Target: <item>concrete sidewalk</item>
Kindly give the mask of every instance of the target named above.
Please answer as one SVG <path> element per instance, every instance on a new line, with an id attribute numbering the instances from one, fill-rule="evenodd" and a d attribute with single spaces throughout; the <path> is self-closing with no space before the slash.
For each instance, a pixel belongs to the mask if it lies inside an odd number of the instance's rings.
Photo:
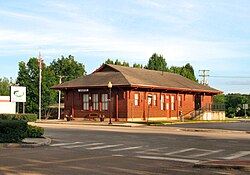
<path id="1" fill-rule="evenodd" d="M 75 120 L 70 121 L 53 119 L 54 120 L 43 120 L 39 121 L 38 119 L 35 123 L 55 124 L 76 125 L 84 125 L 103 126 L 109 126 L 128 127 L 144 127 L 148 126 L 157 127 L 163 127 L 167 125 L 158 125 L 154 124 L 150 125 L 140 123 L 126 122 L 115 122 L 115 121 L 111 123 L 110 125 L 108 121 L 101 122 L 99 121 L 83 120 L 79 120 L 75 121 Z M 250 134 L 250 131 L 242 131 L 234 130 L 216 129 L 198 128 L 188 128 L 184 126 L 184 127 L 171 127 L 171 124 L 168 124 L 166 129 L 171 130 L 178 131 L 197 132 L 202 132 L 221 133 L 226 133 L 245 134 Z M 186 124 L 184 123 L 180 123 L 179 125 L 181 126 L 181 124 Z M 187 123 L 190 124 L 190 123 L 191 122 Z"/>
<path id="2" fill-rule="evenodd" d="M 40 123 L 55 124 L 59 124 L 76 125 L 86 125 L 103 126 L 112 126 L 129 127 L 141 127 L 146 126 L 148 125 L 138 123 L 128 122 L 117 122 L 113 121 L 110 125 L 108 121 L 101 122 L 99 121 L 83 120 L 79 120 L 75 121 L 75 120 L 70 121 L 62 120 L 38 120 L 34 123 Z"/>

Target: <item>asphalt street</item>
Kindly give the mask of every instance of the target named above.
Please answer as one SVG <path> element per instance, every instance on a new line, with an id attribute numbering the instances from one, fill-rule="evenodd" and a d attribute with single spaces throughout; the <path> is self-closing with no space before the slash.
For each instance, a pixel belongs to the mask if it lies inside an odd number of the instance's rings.
<path id="1" fill-rule="evenodd" d="M 243 121 L 235 122 L 224 122 L 226 123 L 221 122 L 215 123 L 216 122 L 206 123 L 201 123 L 183 124 L 178 124 L 168 125 L 171 127 L 175 127 L 192 128 L 197 128 L 214 129 L 232 130 L 245 131 L 249 131 L 250 133 L 250 120 L 241 120 Z"/>
<path id="2" fill-rule="evenodd" d="M 207 169 L 193 168 L 194 163 L 211 160 L 250 160 L 250 139 L 249 134 L 217 133 L 195 133 L 176 130 L 170 130 L 166 127 L 139 127 L 135 128 L 121 127 L 95 126 L 44 124 L 38 124 L 46 129 L 45 135 L 51 138 L 52 142 L 49 146 L 29 149 L 25 148 L 4 148 L 0 149 L 0 175 L 15 174 L 37 174 L 41 175 L 54 174 L 137 174 L 160 174 L 158 175 L 168 174 L 249 174 L 246 172 L 237 170 L 217 169 Z"/>

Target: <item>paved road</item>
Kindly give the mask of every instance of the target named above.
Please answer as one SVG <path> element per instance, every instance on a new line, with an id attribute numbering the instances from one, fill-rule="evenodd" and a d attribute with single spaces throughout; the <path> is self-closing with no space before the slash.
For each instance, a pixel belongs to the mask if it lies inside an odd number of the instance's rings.
<path id="1" fill-rule="evenodd" d="M 39 124 L 45 127 L 46 131 L 46 136 L 52 137 L 52 144 L 46 147 L 31 149 L 0 149 L 0 174 L 43 174 L 100 174 L 133 174 L 137 175 L 152 174 L 152 175 L 175 174 L 247 174 L 247 172 L 233 170 L 201 169 L 193 168 L 193 164 L 197 162 L 211 160 L 238 160 L 236 159 L 246 160 L 250 160 L 250 139 L 248 134 L 236 134 L 194 133 L 174 130 L 169 131 L 164 127 L 152 127 L 130 128 L 119 127 L 95 126 L 77 126 L 55 125 L 49 125 Z"/>
<path id="2" fill-rule="evenodd" d="M 197 128 L 214 129 L 232 130 L 245 131 L 249 131 L 250 133 L 250 121 L 249 120 L 245 121 L 224 123 L 221 122 L 217 123 L 201 123 L 183 124 L 175 124 L 169 126 L 171 127 L 176 127 L 193 128 Z"/>

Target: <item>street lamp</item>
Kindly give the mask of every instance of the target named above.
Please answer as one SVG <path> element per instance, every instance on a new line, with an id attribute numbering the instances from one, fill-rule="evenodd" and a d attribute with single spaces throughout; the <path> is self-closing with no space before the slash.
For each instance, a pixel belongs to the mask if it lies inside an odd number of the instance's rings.
<path id="1" fill-rule="evenodd" d="M 109 108 L 110 112 L 109 117 L 109 124 L 112 124 L 111 117 L 112 113 L 111 108 L 111 95 L 112 83 L 110 82 L 108 82 L 108 85 L 107 85 L 109 89 Z"/>

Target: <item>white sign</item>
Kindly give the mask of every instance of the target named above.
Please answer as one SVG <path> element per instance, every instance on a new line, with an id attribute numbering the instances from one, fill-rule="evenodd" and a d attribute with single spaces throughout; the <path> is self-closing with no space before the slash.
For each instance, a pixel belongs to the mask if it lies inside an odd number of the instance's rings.
<path id="1" fill-rule="evenodd" d="M 148 104 L 149 106 L 152 102 L 152 95 L 150 93 L 148 96 Z"/>
<path id="2" fill-rule="evenodd" d="M 248 109 L 248 104 L 243 104 L 243 109 Z"/>
<path id="3" fill-rule="evenodd" d="M 11 95 L 10 93 L 11 98 L 11 102 L 26 102 L 26 87 L 16 86 L 11 86 Z"/>
<path id="4" fill-rule="evenodd" d="M 89 92 L 89 89 L 78 89 L 78 92 Z"/>

